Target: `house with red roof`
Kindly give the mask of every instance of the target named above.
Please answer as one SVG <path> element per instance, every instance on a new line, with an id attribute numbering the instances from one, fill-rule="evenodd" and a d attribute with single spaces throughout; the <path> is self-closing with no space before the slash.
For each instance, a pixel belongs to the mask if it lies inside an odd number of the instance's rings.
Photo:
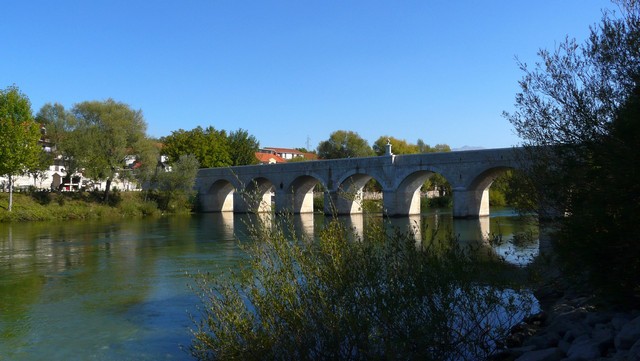
<path id="1" fill-rule="evenodd" d="M 266 149 L 260 149 L 259 151 L 255 153 L 255 155 L 258 160 L 260 164 L 267 164 L 286 163 L 287 161 L 275 153 L 275 151 Z"/>

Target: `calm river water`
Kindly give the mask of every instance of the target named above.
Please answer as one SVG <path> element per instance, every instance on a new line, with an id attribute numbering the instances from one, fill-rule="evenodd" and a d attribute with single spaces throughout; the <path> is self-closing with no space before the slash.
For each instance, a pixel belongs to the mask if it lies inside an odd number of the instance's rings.
<path id="1" fill-rule="evenodd" d="M 198 299 L 189 288 L 191 281 L 188 275 L 201 271 L 220 272 L 234 267 L 243 256 L 235 239 L 246 240 L 248 215 L 218 214 L 204 214 L 195 216 L 103 222 L 79 222 L 0 224 L 0 360 L 189 360 L 190 356 L 180 347 L 190 345 L 190 313 L 197 314 Z M 421 216 L 391 219 L 393 225 L 406 228 L 421 225 L 418 236 L 423 237 L 433 229 L 451 230 L 464 242 L 485 239 L 479 243 L 502 255 L 510 262 L 523 264 L 538 252 L 537 229 L 523 222 L 507 209 L 492 209 L 492 217 L 479 220 L 452 220 L 449 211 L 436 211 Z M 295 216 L 297 229 L 309 235 L 324 224 L 324 216 L 320 215 Z M 344 217 L 358 233 L 371 222 L 381 222 L 381 217 Z M 534 241 L 527 242 L 512 241 L 514 233 L 529 233 Z M 504 243 L 490 246 L 486 239 L 501 234 Z"/>

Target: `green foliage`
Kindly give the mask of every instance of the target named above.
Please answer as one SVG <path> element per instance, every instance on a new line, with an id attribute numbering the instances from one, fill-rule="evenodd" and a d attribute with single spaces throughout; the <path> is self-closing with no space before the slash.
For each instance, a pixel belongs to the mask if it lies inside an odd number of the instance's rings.
<path id="1" fill-rule="evenodd" d="M 589 289 L 624 306 L 640 306 L 640 222 L 638 208 L 640 201 L 637 177 L 640 170 L 637 159 L 640 117 L 640 3 L 632 0 L 619 0 L 620 16 L 616 18 L 606 11 L 600 24 L 591 28 L 589 40 L 582 45 L 569 38 L 553 52 L 542 50 L 538 53 L 542 60 L 532 69 L 521 63 L 525 75 L 520 83 L 522 90 L 516 97 L 517 112 L 506 115 L 528 147 L 526 155 L 530 165 L 527 174 L 533 188 L 537 206 L 548 211 L 543 216 L 562 216 L 557 219 L 557 247 L 560 263 L 569 274 L 577 279 L 574 285 L 584 284 Z"/>
<path id="2" fill-rule="evenodd" d="M 192 208 L 195 195 L 195 191 L 193 189 L 199 165 L 195 156 L 191 155 L 182 155 L 173 165 L 171 171 L 158 173 L 157 182 L 159 192 L 155 192 L 155 196 L 161 209 L 176 213 L 190 212 Z"/>
<path id="3" fill-rule="evenodd" d="M 422 139 L 418 139 L 416 144 L 409 143 L 403 139 L 399 139 L 385 135 L 378 138 L 374 143 L 372 148 L 376 155 L 384 155 L 386 152 L 386 146 L 388 141 L 392 146 L 392 153 L 397 155 L 406 154 L 430 153 L 437 152 L 447 152 L 451 151 L 450 145 L 442 144 L 438 144 L 432 147 L 425 143 Z"/>
<path id="4" fill-rule="evenodd" d="M 160 150 L 161 146 L 157 140 L 153 139 L 143 139 L 137 144 L 136 160 L 135 167 L 128 172 L 142 187 L 144 189 L 148 189 L 151 184 L 154 180 L 154 178 L 160 170 L 159 169 Z"/>
<path id="5" fill-rule="evenodd" d="M 421 209 L 424 211 L 435 208 L 450 208 L 453 206 L 452 197 L 449 195 L 440 196 L 429 198 L 425 198 L 425 201 L 421 202 Z"/>
<path id="6" fill-rule="evenodd" d="M 605 137 L 601 142 L 590 145 L 592 157 L 589 166 L 582 170 L 580 187 L 573 188 L 571 201 L 568 208 L 569 216 L 563 220 L 557 243 L 559 252 L 572 274 L 584 276 L 596 287 L 600 294 L 614 300 L 619 304 L 630 307 L 640 307 L 640 186 L 637 180 L 640 175 L 640 165 L 637 161 L 637 151 L 640 147 L 640 85 L 611 125 L 610 135 Z"/>
<path id="7" fill-rule="evenodd" d="M 176 162 L 181 156 L 190 154 L 195 156 L 201 167 L 206 168 L 231 166 L 233 163 L 230 153 L 230 147 L 225 130 L 217 130 L 210 126 L 205 129 L 199 126 L 189 131 L 181 129 L 172 132 L 172 134 L 162 139 L 163 145 L 162 153 L 168 156 L 170 163 Z"/>
<path id="8" fill-rule="evenodd" d="M 82 153 L 84 144 L 83 139 L 79 138 L 73 131 L 77 126 L 77 120 L 71 113 L 66 111 L 62 105 L 57 103 L 53 104 L 47 103 L 41 108 L 36 116 L 36 121 L 44 126 L 46 130 L 46 137 L 53 145 L 52 156 L 61 158 L 68 174 L 72 174 L 80 169 L 79 158 L 75 156 Z"/>
<path id="9" fill-rule="evenodd" d="M 237 129 L 239 130 L 230 132 L 228 138 L 231 159 L 233 166 L 248 165 L 257 164 L 258 160 L 254 154 L 259 150 L 259 142 L 254 136 L 249 134 L 248 131 L 241 129 Z"/>
<path id="10" fill-rule="evenodd" d="M 127 156 L 136 156 L 138 150 L 146 140 L 146 124 L 140 110 L 133 110 L 126 104 L 107 99 L 106 101 L 86 101 L 75 105 L 69 115 L 63 115 L 63 109 L 59 107 L 43 107 L 39 113 L 42 118 L 48 119 L 54 126 L 56 135 L 59 139 L 61 151 L 71 164 L 67 169 L 69 173 L 81 168 L 83 176 L 96 180 L 106 180 L 106 187 L 103 200 L 108 201 L 111 182 L 117 173 L 122 173 Z"/>
<path id="11" fill-rule="evenodd" d="M 37 168 L 42 150 L 38 143 L 41 137 L 39 126 L 33 119 L 30 102 L 26 95 L 22 94 L 17 87 L 13 86 L 0 91 L 0 175 L 5 175 L 9 177 L 10 194 L 12 195 L 12 177 L 26 172 L 31 169 Z M 12 211 L 12 197 L 10 196 L 8 210 Z"/>
<path id="12" fill-rule="evenodd" d="M 505 194 L 503 191 L 497 189 L 493 189 L 493 186 L 489 191 L 489 202 L 491 207 L 495 206 L 500 207 L 502 207 L 507 206 L 507 202 Z"/>
<path id="13" fill-rule="evenodd" d="M 421 187 L 421 191 L 436 191 L 439 197 L 450 195 L 452 192 L 451 186 L 443 175 L 435 173 L 429 177 Z"/>
<path id="14" fill-rule="evenodd" d="M 383 204 L 382 200 L 374 199 L 365 199 L 361 201 L 361 206 L 364 213 L 370 214 L 375 213 L 379 213 L 383 211 Z"/>
<path id="15" fill-rule="evenodd" d="M 314 193 L 313 204 L 313 210 L 314 212 L 323 213 L 324 211 L 324 194 L 322 193 Z"/>
<path id="16" fill-rule="evenodd" d="M 13 212 L 8 212 L 8 193 L 0 193 L 0 222 L 39 221 L 86 219 L 97 219 L 152 216 L 160 216 L 160 211 L 155 203 L 143 200 L 143 195 L 139 192 L 122 192 L 111 198 L 109 204 L 104 204 L 101 194 L 96 192 L 64 192 L 60 193 L 52 192 L 37 191 L 28 193 L 22 193 L 14 195 L 18 201 Z"/>
<path id="17" fill-rule="evenodd" d="M 445 152 L 450 152 L 451 150 L 450 146 L 446 144 L 436 144 L 436 145 L 432 147 L 425 143 L 422 139 L 418 139 L 416 146 L 418 149 L 418 153 L 424 153 Z"/>
<path id="18" fill-rule="evenodd" d="M 436 144 L 435 146 L 431 148 L 430 152 L 450 152 L 451 150 L 450 146 L 446 144 Z"/>
<path id="19" fill-rule="evenodd" d="M 405 359 L 434 360 L 473 360 L 484 359 L 495 351 L 495 342 L 505 336 L 529 309 L 522 294 L 501 286 L 483 286 L 480 275 L 497 268 L 473 261 L 473 257 L 451 243 L 447 247 L 417 246 L 413 234 L 396 231 L 390 234 L 379 227 L 370 227 L 362 240 L 338 220 L 329 221 L 316 241 L 297 237 L 292 222 L 278 222 L 268 217 L 250 227 L 254 242 L 243 245 L 250 256 L 241 274 L 214 275 L 200 275 L 195 278 L 196 288 L 204 304 L 201 321 L 196 321 L 190 352 L 196 358 L 202 360 L 256 360 L 261 359 L 332 360 Z"/>
<path id="20" fill-rule="evenodd" d="M 374 155 L 373 151 L 366 141 L 353 131 L 338 130 L 330 134 L 330 139 L 320 142 L 317 149 L 319 158 L 324 159 L 355 158 L 358 157 L 365 157 Z"/>
<path id="21" fill-rule="evenodd" d="M 509 170 L 504 173 L 496 178 L 491 185 L 489 192 L 490 192 L 490 206 L 496 206 L 503 207 L 509 205 L 513 205 L 510 198 L 511 192 L 511 187 L 510 182 L 513 177 L 513 171 Z"/>
<path id="22" fill-rule="evenodd" d="M 519 170 L 509 170 L 504 173 L 495 179 L 490 188 L 490 206 L 509 206 L 521 211 L 523 213 L 528 213 L 532 209 L 537 209 L 537 200 L 531 195 L 536 193 L 528 174 Z"/>
<path id="23" fill-rule="evenodd" d="M 419 153 L 419 149 L 417 145 L 410 144 L 406 140 L 402 139 L 397 139 L 390 136 L 385 135 L 378 138 L 374 143 L 372 147 L 376 155 L 384 155 L 386 152 L 386 146 L 388 141 L 392 146 L 392 154 L 412 154 Z"/>

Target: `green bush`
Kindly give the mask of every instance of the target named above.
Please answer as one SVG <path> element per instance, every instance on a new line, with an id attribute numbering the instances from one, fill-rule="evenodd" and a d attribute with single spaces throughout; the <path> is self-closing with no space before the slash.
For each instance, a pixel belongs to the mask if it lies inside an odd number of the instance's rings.
<path id="1" fill-rule="evenodd" d="M 489 200 L 490 206 L 494 206 L 503 207 L 507 205 L 507 202 L 505 194 L 500 190 L 496 189 L 490 188 L 489 193 Z"/>
<path id="2" fill-rule="evenodd" d="M 426 211 L 433 208 L 451 208 L 453 205 L 452 198 L 449 194 L 445 196 L 435 197 L 431 198 L 423 197 L 421 201 L 421 210 Z"/>
<path id="3" fill-rule="evenodd" d="M 587 286 L 597 294 L 619 306 L 630 308 L 640 308 L 640 185 L 638 181 L 640 174 L 637 152 L 640 146 L 640 85 L 635 88 L 633 93 L 610 126 L 610 134 L 604 137 L 598 142 L 589 145 L 589 163 L 571 171 L 570 175 L 580 181 L 579 186 L 572 188 L 572 197 L 568 209 L 567 216 L 561 219 L 556 240 L 556 247 L 561 263 L 568 274 L 579 280 L 574 284 Z"/>
<path id="4" fill-rule="evenodd" d="M 488 286 L 480 275 L 489 275 L 488 270 L 499 269 L 493 264 L 487 266 L 451 242 L 445 247 L 417 244 L 413 234 L 396 231 L 389 234 L 381 227 L 368 227 L 363 240 L 337 220 L 329 221 L 316 240 L 297 238 L 293 222 L 268 220 L 250 226 L 253 241 L 243 246 L 249 255 L 242 272 L 221 275 L 201 274 L 194 277 L 195 287 L 203 303 L 201 317 L 196 322 L 189 353 L 198 360 L 364 360 L 373 359 L 474 360 L 483 359 L 496 351 L 496 342 L 506 336 L 510 328 L 530 310 L 530 297 L 505 286 Z"/>
<path id="5" fill-rule="evenodd" d="M 382 200 L 368 199 L 366 199 L 362 201 L 362 208 L 363 212 L 368 213 L 378 213 L 383 211 L 383 204 Z"/>
<path id="6" fill-rule="evenodd" d="M 20 193 L 14 194 L 14 206 L 12 212 L 8 212 L 8 193 L 0 193 L 0 222 L 35 221 L 83 219 L 113 218 L 153 216 L 161 215 L 161 211 L 154 200 L 145 200 L 143 192 L 117 192 L 110 197 L 110 204 L 104 204 L 102 192 L 37 192 L 35 193 Z M 190 212 L 192 199 L 187 199 L 178 211 L 169 213 L 181 213 Z M 47 201 L 43 201 L 46 197 Z"/>
<path id="7" fill-rule="evenodd" d="M 314 199 L 313 197 L 314 204 L 313 206 L 314 212 L 323 213 L 324 211 L 324 193 L 319 193 L 321 194 L 317 195 L 314 193 Z"/>

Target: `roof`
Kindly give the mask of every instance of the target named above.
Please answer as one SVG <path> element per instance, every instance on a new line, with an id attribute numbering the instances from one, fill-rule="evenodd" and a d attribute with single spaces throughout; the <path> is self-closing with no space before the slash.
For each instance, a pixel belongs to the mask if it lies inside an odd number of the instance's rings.
<path id="1" fill-rule="evenodd" d="M 265 147 L 264 149 L 272 150 L 276 152 L 277 153 L 283 153 L 296 154 L 303 155 L 304 153 L 296 149 L 286 148 L 285 148 Z"/>
<path id="2" fill-rule="evenodd" d="M 310 160 L 316 160 L 318 159 L 318 155 L 315 153 L 306 152 L 302 153 L 305 159 Z"/>
<path id="3" fill-rule="evenodd" d="M 263 164 L 284 163 L 286 163 L 286 160 L 277 155 L 273 154 L 257 152 L 256 151 L 255 155 L 259 162 Z"/>

